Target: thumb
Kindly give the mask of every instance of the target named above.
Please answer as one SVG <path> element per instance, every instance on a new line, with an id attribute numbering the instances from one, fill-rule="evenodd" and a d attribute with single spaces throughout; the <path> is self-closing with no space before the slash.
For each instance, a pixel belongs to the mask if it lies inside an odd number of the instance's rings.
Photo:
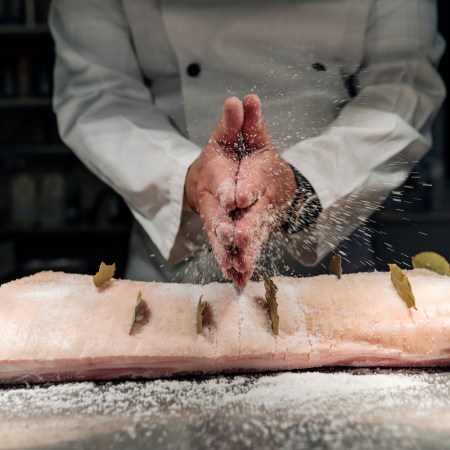
<path id="1" fill-rule="evenodd" d="M 211 136 L 222 148 L 233 151 L 238 149 L 239 134 L 240 134 L 242 128 L 244 117 L 242 102 L 236 97 L 229 97 L 224 103 L 221 118 Z"/>
<path id="2" fill-rule="evenodd" d="M 244 119 L 242 129 L 242 133 L 246 150 L 250 153 L 254 151 L 264 149 L 272 146 L 272 144 L 265 122 L 262 115 L 260 98 L 254 94 L 250 94 L 245 97 L 243 101 Z"/>

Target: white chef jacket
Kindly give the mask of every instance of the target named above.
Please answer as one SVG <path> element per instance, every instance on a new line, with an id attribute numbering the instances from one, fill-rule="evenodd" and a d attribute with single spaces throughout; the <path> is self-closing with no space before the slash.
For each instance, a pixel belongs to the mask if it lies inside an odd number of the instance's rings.
<path id="1" fill-rule="evenodd" d="M 251 92 L 259 94 L 270 134 L 282 157 L 309 180 L 319 197 L 323 210 L 315 227 L 292 238 L 289 248 L 303 264 L 315 264 L 366 219 L 390 192 L 405 180 L 411 168 L 430 148 L 430 123 L 445 95 L 445 88 L 434 67 L 443 52 L 444 43 L 436 31 L 436 5 L 434 0 L 143 0 L 54 0 L 50 13 L 50 25 L 56 44 L 54 108 L 62 138 L 88 167 L 121 195 L 161 258 L 173 263 L 200 250 L 204 238 L 199 217 L 181 210 L 186 172 L 198 156 L 220 116 L 224 100 L 231 95 L 242 97 Z M 189 76 L 188 66 L 196 63 L 200 69 L 198 76 Z"/>

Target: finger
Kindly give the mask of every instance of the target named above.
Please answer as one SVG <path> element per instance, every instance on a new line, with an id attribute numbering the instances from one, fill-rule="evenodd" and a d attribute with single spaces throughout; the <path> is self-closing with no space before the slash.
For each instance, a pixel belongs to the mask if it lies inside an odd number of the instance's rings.
<path id="1" fill-rule="evenodd" d="M 236 188 L 236 177 L 238 169 L 238 161 L 228 158 L 225 154 L 214 152 L 211 153 L 211 146 L 208 146 L 204 157 L 207 161 L 204 165 L 202 171 L 198 172 L 197 177 L 206 186 L 206 190 L 213 194 L 216 198 L 219 204 L 229 212 L 236 208 L 235 198 Z"/>
<path id="2" fill-rule="evenodd" d="M 226 167 L 222 170 L 217 171 L 217 175 L 212 181 L 211 191 L 215 192 L 215 196 L 220 205 L 228 212 L 233 211 L 236 207 L 236 178 L 237 164 L 233 167 Z"/>
<path id="3" fill-rule="evenodd" d="M 261 103 L 257 95 L 251 94 L 245 97 L 243 101 L 244 120 L 242 127 L 242 133 L 246 150 L 250 152 L 272 146 L 271 140 L 264 120 L 262 114 Z"/>
<path id="4" fill-rule="evenodd" d="M 224 272 L 228 269 L 232 267 L 232 257 L 228 247 L 234 240 L 234 224 L 226 212 L 217 201 L 213 195 L 209 193 L 205 193 L 199 204 L 199 213 L 202 220 L 212 248 L 220 269 Z M 220 237 L 217 233 L 218 228 Z"/>
<path id="5" fill-rule="evenodd" d="M 228 247 L 223 245 L 218 239 L 214 232 L 210 230 L 208 233 L 208 237 L 210 242 L 211 248 L 216 259 L 218 266 L 224 275 L 228 269 L 229 270 L 233 267 L 232 258 L 231 254 Z"/>
<path id="6" fill-rule="evenodd" d="M 266 196 L 264 196 L 259 200 L 235 223 L 234 244 L 237 249 L 236 254 L 232 257 L 233 266 L 237 271 L 243 273 L 248 272 L 252 273 L 259 258 L 263 245 L 268 239 L 277 222 L 277 218 L 273 208 Z"/>
<path id="7" fill-rule="evenodd" d="M 217 238 L 213 233 L 210 237 L 210 242 L 213 253 L 216 259 L 218 265 L 220 269 L 224 275 L 232 268 L 232 260 L 231 255 L 227 247 L 220 243 Z"/>
<path id="8" fill-rule="evenodd" d="M 238 140 L 242 127 L 244 119 L 244 113 L 242 103 L 237 97 L 229 97 L 224 103 L 221 119 L 220 120 L 212 134 L 212 138 L 221 146 L 228 150 L 238 150 Z"/>
<path id="9" fill-rule="evenodd" d="M 234 230 L 235 226 L 231 219 L 227 216 L 226 220 L 219 224 L 215 229 L 215 233 L 220 243 L 226 246 L 230 246 L 234 244 Z"/>
<path id="10" fill-rule="evenodd" d="M 248 272 L 247 273 L 243 273 L 239 272 L 232 268 L 232 269 L 227 270 L 226 274 L 224 275 L 226 279 L 232 280 L 236 288 L 240 289 L 244 289 L 246 285 L 251 277 L 252 273 Z"/>
<path id="11" fill-rule="evenodd" d="M 256 167 L 252 166 L 253 160 L 247 158 L 242 161 L 239 170 L 237 178 L 234 199 L 237 208 L 244 209 L 249 207 L 254 204 L 257 200 L 263 196 L 266 191 L 266 185 L 267 181 L 263 176 L 257 165 Z"/>

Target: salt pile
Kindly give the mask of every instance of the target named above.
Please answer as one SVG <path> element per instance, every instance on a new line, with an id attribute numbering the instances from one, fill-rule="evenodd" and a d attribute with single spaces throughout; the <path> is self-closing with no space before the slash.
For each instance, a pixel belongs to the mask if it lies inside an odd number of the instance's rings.
<path id="1" fill-rule="evenodd" d="M 334 373 L 310 372 L 254 376 L 213 377 L 201 380 L 160 380 L 140 382 L 100 383 L 89 382 L 28 387 L 0 388 L 0 449 L 40 446 L 59 449 L 100 448 L 169 448 L 177 449 L 280 448 L 284 449 L 321 448 L 450 448 L 450 373 L 442 372 L 433 373 L 415 372 L 406 374 L 394 371 L 353 370 Z"/>

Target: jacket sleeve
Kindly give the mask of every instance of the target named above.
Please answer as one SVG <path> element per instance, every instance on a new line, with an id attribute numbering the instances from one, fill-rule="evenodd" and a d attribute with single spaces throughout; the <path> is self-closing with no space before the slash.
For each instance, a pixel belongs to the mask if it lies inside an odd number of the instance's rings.
<path id="1" fill-rule="evenodd" d="M 286 150 L 282 157 L 297 169 L 309 180 L 319 197 L 323 210 L 315 226 L 294 236 L 290 250 L 305 264 L 315 264 L 343 240 L 377 208 L 391 191 L 403 183 L 413 166 L 431 147 L 430 125 L 445 96 L 445 88 L 435 68 L 445 46 L 443 41 L 436 31 L 436 3 L 432 0 L 374 0 L 366 30 L 364 59 L 358 73 L 359 82 L 357 95 L 344 107 L 338 117 L 323 134 L 303 141 Z"/>
<path id="2" fill-rule="evenodd" d="M 50 11 L 50 28 L 56 44 L 55 89 L 53 102 L 61 137 L 90 170 L 122 196 L 133 214 L 166 259 L 174 261 L 179 260 L 198 249 L 195 240 L 186 236 L 187 230 L 179 231 L 182 221 L 198 232 L 202 229 L 199 219 L 192 214 L 182 212 L 185 176 L 189 167 L 199 154 L 201 149 L 184 137 L 174 128 L 169 119 L 153 102 L 151 93 L 144 83 L 133 48 L 125 15 L 118 0 L 91 0 L 87 1 L 55 0 Z M 190 236 L 197 234 L 191 231 Z"/>

